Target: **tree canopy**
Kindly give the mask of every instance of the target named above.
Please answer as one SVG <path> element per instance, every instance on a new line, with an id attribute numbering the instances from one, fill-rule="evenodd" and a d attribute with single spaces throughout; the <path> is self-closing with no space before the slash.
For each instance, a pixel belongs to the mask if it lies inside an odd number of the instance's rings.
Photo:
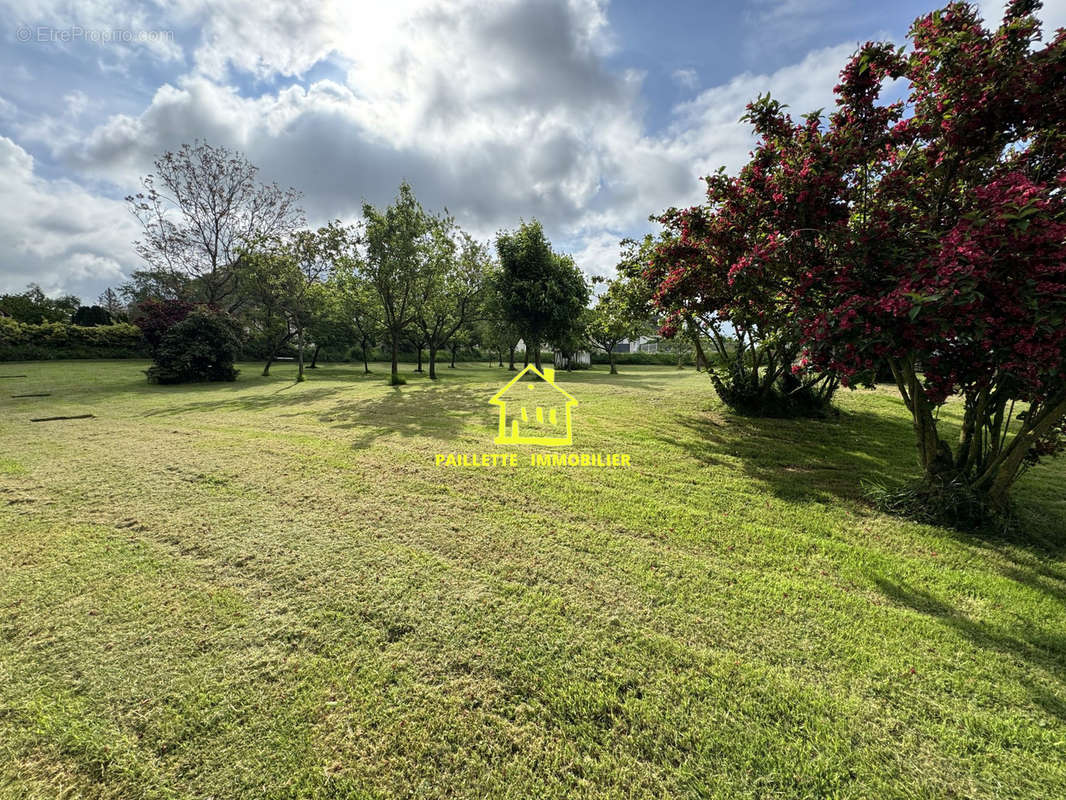
<path id="1" fill-rule="evenodd" d="M 824 121 L 817 111 L 798 124 L 770 97 L 751 104 L 748 117 L 760 139 L 751 160 L 735 178 L 720 172 L 708 180 L 708 204 L 667 215 L 671 236 L 647 270 L 659 302 L 671 310 L 716 309 L 742 333 L 753 326 L 783 332 L 798 345 L 792 371 L 824 373 L 849 384 L 868 379 L 880 362 L 887 364 L 913 421 L 926 486 L 962 486 L 979 506 L 1003 507 L 1009 488 L 1025 466 L 1062 448 L 1066 398 L 1066 105 L 1066 30 L 1039 48 L 1036 2 L 1014 1 L 998 29 L 983 28 L 973 7 L 957 2 L 915 21 L 910 50 L 872 41 L 860 48 L 841 73 L 835 111 Z M 936 411 L 955 393 L 963 397 L 963 431 L 954 445 L 943 436 Z M 910 82 L 905 101 L 882 102 L 883 85 L 899 78 Z"/>
<path id="2" fill-rule="evenodd" d="M 285 236 L 304 222 L 297 191 L 257 181 L 258 170 L 243 154 L 200 142 L 165 153 L 155 161 L 155 171 L 142 179 L 143 190 L 126 198 L 129 208 L 142 226 L 143 238 L 134 245 L 149 267 L 144 277 L 179 297 L 233 310 L 240 304 L 234 268 L 239 251 L 255 242 Z"/>
<path id="3" fill-rule="evenodd" d="M 589 300 L 589 288 L 583 274 L 570 257 L 555 253 L 545 236 L 541 224 L 535 220 L 522 223 L 517 230 L 498 234 L 496 244 L 501 269 L 497 287 L 505 317 L 510 324 L 520 331 L 528 353 L 532 352 L 536 367 L 540 368 L 540 349 L 542 345 L 554 343 L 565 338 L 572 329 Z"/>

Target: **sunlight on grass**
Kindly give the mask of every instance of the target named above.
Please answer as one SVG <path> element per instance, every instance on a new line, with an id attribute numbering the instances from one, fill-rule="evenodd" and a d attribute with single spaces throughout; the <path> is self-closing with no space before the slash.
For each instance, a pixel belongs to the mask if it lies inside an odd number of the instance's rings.
<path id="1" fill-rule="evenodd" d="M 559 384 L 575 396 L 574 452 L 630 453 L 629 469 L 532 468 L 524 456 L 515 468 L 438 468 L 436 453 L 531 452 L 492 444 L 497 418 L 488 400 L 512 373 L 467 363 L 432 382 L 404 368 L 407 386 L 389 388 L 386 367 L 323 366 L 297 386 L 284 365 L 266 379 L 248 364 L 235 384 L 148 387 L 138 364 L 117 361 L 20 364 L 19 391 L 53 393 L 48 398 L 0 398 L 0 795 L 16 797 L 372 797 L 390 795 L 433 797 L 1050 797 L 1066 795 L 1066 508 L 1062 464 L 1042 465 L 1023 478 L 1017 492 L 1025 532 L 1014 541 L 989 541 L 879 515 L 862 502 L 862 481 L 901 481 L 915 470 L 910 427 L 897 398 L 884 389 L 841 394 L 839 419 L 822 421 L 736 419 L 719 408 L 704 375 L 646 366 L 558 375 Z M 96 418 L 32 424 L 29 417 L 80 414 Z"/>

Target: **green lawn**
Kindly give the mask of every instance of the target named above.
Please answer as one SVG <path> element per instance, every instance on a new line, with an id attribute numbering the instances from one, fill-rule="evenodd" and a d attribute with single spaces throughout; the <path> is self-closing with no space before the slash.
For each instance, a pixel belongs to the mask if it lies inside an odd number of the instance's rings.
<path id="1" fill-rule="evenodd" d="M 746 420 L 723 413 L 704 375 L 661 367 L 626 367 L 614 378 L 604 368 L 560 377 L 577 400 L 574 452 L 631 454 L 631 468 L 531 467 L 526 450 L 493 445 L 497 412 L 486 402 L 511 373 L 471 364 L 393 390 L 354 366 L 325 366 L 297 385 L 290 364 L 264 380 L 250 363 L 234 385 L 147 386 L 139 362 L 0 363 L 0 390 L 0 796 L 15 798 L 647 797 L 1049 798 L 1066 796 L 1066 475 L 1062 462 L 1035 468 L 1017 487 L 1023 537 L 997 542 L 885 517 L 863 503 L 861 484 L 913 473 L 912 435 L 900 402 L 888 389 L 840 394 L 841 418 L 827 422 Z M 447 453 L 521 452 L 516 468 L 438 468 L 435 455 Z M 87 414 L 93 419 L 32 423 L 30 417 Z"/>

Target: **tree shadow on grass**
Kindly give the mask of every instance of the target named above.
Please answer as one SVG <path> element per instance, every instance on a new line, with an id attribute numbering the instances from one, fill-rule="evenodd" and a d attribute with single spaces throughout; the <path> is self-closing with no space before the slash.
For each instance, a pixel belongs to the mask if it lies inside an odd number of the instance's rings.
<path id="1" fill-rule="evenodd" d="M 913 429 L 908 418 L 881 412 L 847 410 L 827 420 L 754 418 L 713 411 L 676 415 L 663 430 L 681 427 L 682 435 L 675 437 L 659 436 L 662 441 L 676 445 L 703 464 L 733 468 L 738 460 L 743 471 L 774 495 L 789 502 L 826 504 L 842 500 L 867 506 L 866 487 L 870 485 L 900 486 L 919 477 L 915 454 Z M 1066 507 L 1053 502 L 1063 483 L 1050 472 L 1024 476 L 1016 494 L 1017 524 L 1007 533 L 944 531 L 966 545 L 992 549 L 1024 570 L 1043 569 L 1043 576 L 1053 581 L 1066 581 L 1066 575 L 1048 565 L 1048 561 L 1060 558 L 1066 551 Z M 1052 465 L 1041 465 L 1035 469 L 1050 470 Z"/>
<path id="2" fill-rule="evenodd" d="M 1066 605 L 1066 573 L 1050 565 L 1037 561 L 1025 561 L 1013 555 L 999 550 L 1003 555 L 1011 561 L 1012 565 L 1000 570 L 1002 575 L 1033 590 L 1046 594 Z"/>
<path id="3" fill-rule="evenodd" d="M 706 465 L 729 466 L 739 459 L 743 471 L 778 497 L 787 501 L 829 503 L 839 499 L 856 500 L 863 496 L 863 484 L 868 482 L 893 483 L 914 473 L 913 448 L 908 438 L 912 429 L 907 421 L 865 411 L 845 411 L 835 418 L 823 420 L 753 418 L 724 413 L 678 414 L 671 419 L 668 427 L 679 426 L 684 434 L 678 437 L 659 436 L 662 441 L 678 445 L 690 456 Z"/>
<path id="4" fill-rule="evenodd" d="M 302 384 L 286 383 L 277 389 L 266 393 L 242 394 L 234 397 L 216 398 L 177 405 L 170 405 L 145 412 L 142 416 L 149 417 L 178 415 L 190 413 L 237 411 L 259 411 L 308 404 L 335 396 L 346 391 L 346 387 L 342 385 L 334 385 L 315 388 L 306 388 L 302 391 L 292 392 L 286 391 Z M 213 386 L 217 389 L 217 385 L 208 384 L 204 386 Z"/>
<path id="5" fill-rule="evenodd" d="M 1025 682 L 1034 701 L 1048 712 L 1066 722 L 1066 703 L 1061 699 L 1066 693 L 1066 632 L 1037 630 L 1027 631 L 1012 628 L 1012 633 L 1006 633 L 997 627 L 970 619 L 967 615 L 926 591 L 878 576 L 872 576 L 873 581 L 887 598 L 898 606 L 908 608 L 933 618 L 938 622 L 958 632 L 976 646 L 1025 661 L 1029 666 L 1041 671 L 1057 684 L 1057 690 L 1053 693 L 1031 681 Z"/>
<path id="6" fill-rule="evenodd" d="M 291 375 L 274 373 L 265 377 L 258 374 L 232 382 L 214 382 L 182 384 L 174 386 L 145 385 L 143 394 L 152 394 L 165 400 L 170 395 L 195 396 L 201 394 L 213 395 L 208 399 L 195 400 L 179 405 L 170 405 L 144 412 L 145 417 L 174 415 L 197 412 L 232 411 L 260 411 L 299 405 L 311 405 L 318 401 L 345 394 L 353 387 L 377 383 L 384 389 L 388 372 L 363 373 L 361 368 L 336 367 L 332 369 L 318 368 L 313 372 L 309 371 L 307 381 L 298 384 Z"/>
<path id="7" fill-rule="evenodd" d="M 460 447 L 463 443 L 461 433 L 467 426 L 482 419 L 490 430 L 494 430 L 497 412 L 488 402 L 494 392 L 490 389 L 474 388 L 460 384 L 434 384 L 415 388 L 393 386 L 385 395 L 365 400 L 343 402 L 319 414 L 318 419 L 334 428 L 353 431 L 352 448 L 365 450 L 381 437 L 393 435 L 407 438 L 428 437 L 441 440 L 440 447 Z M 489 434 L 481 449 L 487 449 L 493 445 Z"/>

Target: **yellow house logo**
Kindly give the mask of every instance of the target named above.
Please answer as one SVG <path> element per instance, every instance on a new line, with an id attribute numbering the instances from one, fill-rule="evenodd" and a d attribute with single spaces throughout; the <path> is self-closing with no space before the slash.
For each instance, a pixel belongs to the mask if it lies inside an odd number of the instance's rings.
<path id="1" fill-rule="evenodd" d="M 528 365 L 490 399 L 490 404 L 498 406 L 499 414 L 498 434 L 493 440 L 499 444 L 530 444 L 548 446 L 564 446 L 572 444 L 572 408 L 578 404 L 577 400 L 554 382 L 555 370 L 550 368 L 539 370 L 533 365 Z M 544 382 L 523 380 L 529 373 L 539 376 Z"/>

